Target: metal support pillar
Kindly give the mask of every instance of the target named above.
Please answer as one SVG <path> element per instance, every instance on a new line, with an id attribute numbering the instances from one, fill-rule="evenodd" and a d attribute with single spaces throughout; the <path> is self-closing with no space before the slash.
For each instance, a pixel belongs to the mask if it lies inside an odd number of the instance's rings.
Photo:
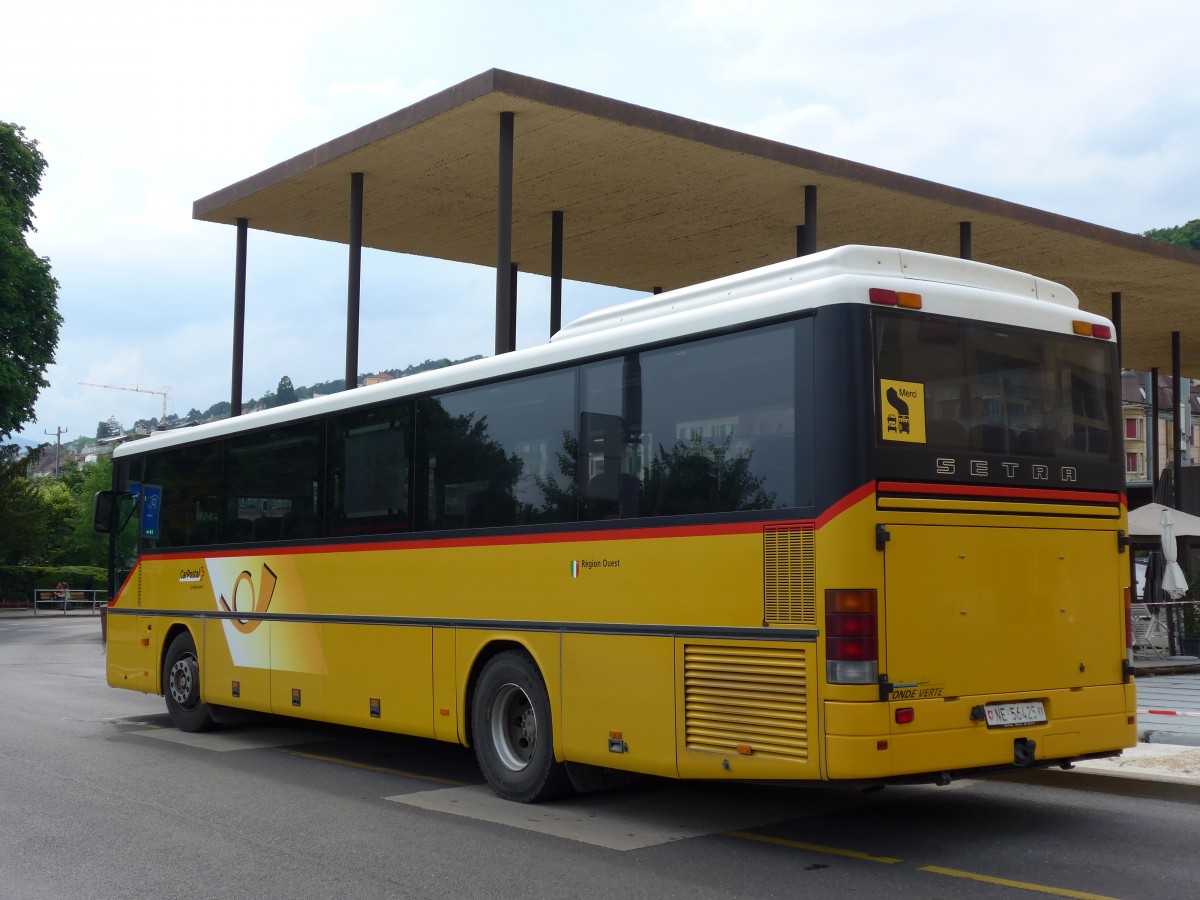
<path id="1" fill-rule="evenodd" d="M 1159 456 L 1158 425 L 1160 417 L 1159 394 L 1159 371 L 1157 367 L 1151 369 L 1151 413 L 1150 434 L 1148 444 L 1150 456 L 1149 471 L 1150 475 L 1151 497 L 1157 501 L 1157 486 L 1159 482 Z"/>
<path id="2" fill-rule="evenodd" d="M 1175 437 L 1173 443 L 1175 450 L 1173 465 L 1174 501 L 1171 505 L 1176 509 L 1182 511 L 1184 498 L 1181 481 L 1184 448 L 1183 443 L 1183 406 L 1181 386 L 1181 364 L 1180 331 L 1172 331 L 1172 393 L 1174 428 Z"/>
<path id="3" fill-rule="evenodd" d="M 961 259 L 968 260 L 972 260 L 972 223 L 969 221 L 960 221 L 959 226 L 959 240 L 960 246 L 959 253 Z"/>
<path id="4" fill-rule="evenodd" d="M 556 210 L 552 212 L 551 278 L 550 305 L 550 335 L 556 334 L 561 328 L 562 285 L 563 273 L 563 250 L 564 212 Z"/>
<path id="5" fill-rule="evenodd" d="M 516 346 L 516 330 L 517 324 L 516 319 L 518 272 L 519 267 L 517 262 L 513 262 L 510 266 L 510 284 L 509 288 L 510 294 L 509 321 L 508 344 L 509 350 L 514 350 Z"/>
<path id="6" fill-rule="evenodd" d="M 1117 342 L 1117 348 L 1118 374 L 1122 368 L 1121 362 L 1122 358 L 1122 296 L 1121 292 L 1117 291 L 1111 293 L 1111 319 L 1113 323 Z"/>
<path id="7" fill-rule="evenodd" d="M 796 227 L 796 257 L 804 256 L 816 252 L 817 244 L 817 187 L 813 185 L 806 185 L 804 192 L 804 224 Z"/>
<path id="8" fill-rule="evenodd" d="M 351 173 L 349 237 L 345 379 L 344 390 L 357 388 L 359 337 L 360 311 L 364 176 L 362 172 Z"/>
<path id="9" fill-rule="evenodd" d="M 515 350 L 515 294 L 511 287 L 515 279 L 512 273 L 512 216 L 513 194 L 514 122 L 514 113 L 510 111 L 501 112 L 499 122 L 496 257 L 496 300 L 495 351 L 497 355 Z"/>
<path id="10" fill-rule="evenodd" d="M 236 223 L 235 285 L 233 333 L 231 391 L 231 416 L 241 416 L 242 410 L 245 308 L 246 304 L 246 270 L 248 223 L 247 218 L 237 218 Z"/>

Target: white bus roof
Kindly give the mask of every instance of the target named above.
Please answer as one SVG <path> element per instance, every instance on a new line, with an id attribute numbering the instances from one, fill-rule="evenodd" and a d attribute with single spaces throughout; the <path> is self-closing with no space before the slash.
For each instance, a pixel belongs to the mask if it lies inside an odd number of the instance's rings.
<path id="1" fill-rule="evenodd" d="M 662 342 L 835 304 L 869 303 L 869 288 L 876 287 L 922 294 L 924 312 L 1070 334 L 1073 320 L 1110 325 L 1105 318 L 1080 311 L 1075 293 L 1057 283 L 983 263 L 908 250 L 851 245 L 825 251 L 603 309 L 584 316 L 562 329 L 546 344 L 206 424 L 159 433 L 115 448 L 115 458 L 195 441 L 206 440 L 371 405 L 621 352 L 626 348 Z"/>

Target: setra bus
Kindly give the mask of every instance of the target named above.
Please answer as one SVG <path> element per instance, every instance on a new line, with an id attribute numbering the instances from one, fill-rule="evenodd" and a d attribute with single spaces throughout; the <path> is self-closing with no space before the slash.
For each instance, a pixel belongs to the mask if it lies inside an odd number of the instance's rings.
<path id="1" fill-rule="evenodd" d="M 114 586 L 107 622 L 107 680 L 112 686 L 163 695 L 174 724 L 201 731 L 232 709 L 279 714 L 468 744 L 498 795 L 526 802 L 599 783 L 605 770 L 681 778 L 912 784 L 1116 754 L 1136 741 L 1127 613 L 1129 576 L 1115 339 L 1109 321 L 1083 311 L 1064 286 L 989 265 L 903 250 L 851 245 L 586 314 L 540 346 L 123 444 L 114 451 L 114 487 L 97 500 L 97 528 L 109 532 Z"/>

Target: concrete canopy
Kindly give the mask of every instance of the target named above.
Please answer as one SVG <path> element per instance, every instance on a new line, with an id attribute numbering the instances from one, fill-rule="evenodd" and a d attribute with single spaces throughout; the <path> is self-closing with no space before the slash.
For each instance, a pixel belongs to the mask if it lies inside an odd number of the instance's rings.
<path id="1" fill-rule="evenodd" d="M 1171 364 L 1171 330 L 1181 331 L 1183 374 L 1200 378 L 1200 253 L 1037 209 L 648 109 L 501 70 L 491 70 L 196 201 L 193 218 L 227 224 L 246 218 L 249 228 L 343 243 L 348 241 L 351 172 L 364 172 L 363 246 L 488 266 L 496 265 L 498 133 L 501 112 L 515 113 L 512 258 L 524 272 L 550 275 L 552 210 L 564 211 L 564 278 L 640 290 L 675 288 L 796 256 L 796 226 L 803 223 L 805 185 L 818 187 L 817 249 L 853 243 L 896 246 L 958 256 L 960 222 L 971 222 L 974 259 L 1060 281 L 1076 292 L 1084 309 L 1110 316 L 1113 291 L 1122 293 L 1123 366 L 1145 370 Z"/>

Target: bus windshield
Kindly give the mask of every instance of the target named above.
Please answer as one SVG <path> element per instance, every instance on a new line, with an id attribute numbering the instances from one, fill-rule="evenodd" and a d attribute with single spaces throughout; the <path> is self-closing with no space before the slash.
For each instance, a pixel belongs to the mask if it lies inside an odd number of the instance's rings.
<path id="1" fill-rule="evenodd" d="M 882 384 L 913 385 L 924 403 L 924 439 L 908 438 L 933 450 L 982 452 L 1078 461 L 1112 462 L 1118 449 L 1114 446 L 1113 345 L 1092 338 L 1034 332 L 1018 328 L 932 316 L 893 315 L 880 312 L 875 323 L 876 372 Z M 883 424 L 878 433 L 882 442 L 905 441 L 904 426 L 885 389 L 881 401 Z"/>

